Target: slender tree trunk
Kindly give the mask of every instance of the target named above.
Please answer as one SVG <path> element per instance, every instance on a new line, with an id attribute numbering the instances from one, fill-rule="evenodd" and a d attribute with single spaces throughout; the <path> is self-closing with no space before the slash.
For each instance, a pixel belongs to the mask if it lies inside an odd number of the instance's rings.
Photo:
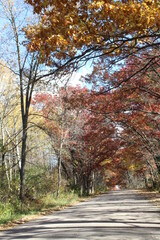
<path id="1" fill-rule="evenodd" d="M 147 190 L 148 188 L 148 181 L 146 175 L 144 175 L 145 186 Z"/>
<path id="2" fill-rule="evenodd" d="M 25 187 L 25 171 L 26 155 L 26 149 L 27 133 L 27 124 L 24 124 L 23 127 L 22 145 L 21 154 L 21 161 L 20 176 L 20 199 L 22 203 L 24 201 Z"/>
<path id="3" fill-rule="evenodd" d="M 126 187 L 131 188 L 132 182 L 130 174 L 127 170 L 126 173 L 127 177 L 128 185 L 127 183 L 128 186 Z"/>
<path id="4" fill-rule="evenodd" d="M 8 165 L 6 160 L 4 161 L 5 169 L 4 170 L 6 175 L 9 191 L 11 188 L 11 182 L 9 173 L 11 169 L 10 166 L 10 164 L 9 164 Z M 9 163 L 9 160 L 8 162 Z M 10 170 L 9 171 L 9 169 L 10 169 Z"/>
<path id="5" fill-rule="evenodd" d="M 77 181 L 78 183 L 77 178 L 77 177 L 75 173 L 73 173 L 73 176 L 74 186 L 77 186 Z"/>
<path id="6" fill-rule="evenodd" d="M 81 196 L 89 195 L 88 194 L 88 180 L 86 176 L 84 174 L 82 178 L 81 189 Z"/>
<path id="7" fill-rule="evenodd" d="M 2 156 L 2 159 L 1 168 L 2 166 L 1 171 L 1 188 L 3 192 L 4 188 L 4 183 L 5 169 L 5 146 L 4 148 L 5 137 L 3 124 L 3 120 L 1 123 L 1 135 L 2 133 L 1 147 L 0 145 L 1 149 L 0 148 Z"/>
<path id="8" fill-rule="evenodd" d="M 5 169 L 5 155 L 6 154 L 2 153 L 2 166 L 1 164 L 2 167 L 1 172 L 2 170 L 1 175 L 1 188 L 3 192 L 4 189 L 4 183 Z"/>
<path id="9" fill-rule="evenodd" d="M 160 178 L 160 156 L 156 156 L 158 157 L 154 157 L 154 159 L 157 169 L 157 170 Z"/>
<path id="10" fill-rule="evenodd" d="M 58 178 L 57 191 L 57 196 L 58 198 L 60 194 L 61 180 L 61 158 L 59 158 L 58 161 Z"/>
<path id="11" fill-rule="evenodd" d="M 26 152 L 27 132 L 28 118 L 29 114 L 29 110 L 31 102 L 32 95 L 35 83 L 37 80 L 36 78 L 37 76 L 39 64 L 39 53 L 35 54 L 35 53 L 31 54 L 27 51 L 25 56 L 24 57 L 25 50 L 24 52 L 24 48 L 21 48 L 22 44 L 22 41 L 21 43 L 23 37 L 21 37 L 22 30 L 19 31 L 19 21 L 17 25 L 17 20 L 15 16 L 15 7 L 14 2 L 7 1 L 7 7 L 5 3 L 3 9 L 8 13 L 6 15 L 11 25 L 12 31 L 14 38 L 16 50 L 16 54 L 18 67 L 19 79 L 19 83 L 20 99 L 21 107 L 22 129 L 22 141 L 21 156 L 20 171 L 19 169 L 20 175 L 20 191 L 19 196 L 22 203 L 24 199 L 25 187 L 25 174 Z M 17 157 L 18 155 L 18 149 L 17 147 Z"/>
<path id="12" fill-rule="evenodd" d="M 13 178 L 13 173 L 11 159 L 11 153 L 9 153 L 8 161 L 9 163 L 9 172 L 8 183 L 10 189 L 12 184 Z M 13 164 L 16 164 L 14 162 L 13 160 Z M 13 153 L 14 155 L 14 150 Z M 14 157 L 13 158 L 14 160 Z"/>
<path id="13" fill-rule="evenodd" d="M 62 161 L 61 157 L 62 153 L 62 148 L 63 144 L 61 140 L 60 146 L 58 160 L 58 176 L 57 191 L 57 196 L 58 198 L 60 194 L 61 182 L 62 179 L 61 174 Z"/>
<path id="14" fill-rule="evenodd" d="M 95 190 L 94 184 L 95 186 L 95 175 L 93 171 L 91 175 L 91 180 L 90 193 L 93 194 L 94 194 Z"/>
<path id="15" fill-rule="evenodd" d="M 152 188 L 154 189 L 156 186 L 156 179 L 155 181 L 156 177 L 156 176 L 153 170 L 154 169 L 150 167 L 149 170 L 150 175 L 152 183 Z"/>
<path id="16" fill-rule="evenodd" d="M 16 138 L 15 137 L 16 145 L 16 155 L 17 157 L 16 162 L 19 168 L 20 171 L 21 168 L 20 153 L 19 144 L 18 136 L 17 132 L 18 134 L 16 124 L 16 119 L 14 119 L 14 127 Z M 16 175 L 16 172 L 15 173 Z"/>
<path id="17" fill-rule="evenodd" d="M 84 192 L 84 186 L 83 181 L 80 186 L 80 196 L 83 196 Z"/>
<path id="18" fill-rule="evenodd" d="M 60 145 L 59 149 L 58 164 L 58 177 L 57 192 L 57 196 L 58 198 L 60 194 L 61 182 L 62 178 L 61 174 L 62 162 L 62 155 L 63 141 L 64 141 L 63 136 L 63 126 L 64 116 L 63 116 L 61 129 L 60 138 Z"/>

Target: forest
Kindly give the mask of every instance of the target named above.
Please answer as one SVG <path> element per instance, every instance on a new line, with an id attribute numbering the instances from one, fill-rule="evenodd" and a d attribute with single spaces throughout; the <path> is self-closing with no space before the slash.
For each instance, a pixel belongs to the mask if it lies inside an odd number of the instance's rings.
<path id="1" fill-rule="evenodd" d="M 68 199 L 69 203 L 74 199 L 92 194 L 105 192 L 117 185 L 122 189 L 135 189 L 160 190 L 160 2 L 156 0 L 99 0 L 65 0 L 61 1 L 53 0 L 0 0 L 0 27 L 1 31 L 0 42 L 0 154 L 0 211 L 2 218 L 0 223 L 4 223 L 13 218 L 15 213 L 25 213 L 42 209 L 44 206 L 49 208 L 56 204 L 57 199 Z M 83 69 L 87 70 L 87 74 L 82 74 Z M 81 75 L 80 81 L 76 78 Z M 76 86 L 75 82 L 79 82 Z"/>

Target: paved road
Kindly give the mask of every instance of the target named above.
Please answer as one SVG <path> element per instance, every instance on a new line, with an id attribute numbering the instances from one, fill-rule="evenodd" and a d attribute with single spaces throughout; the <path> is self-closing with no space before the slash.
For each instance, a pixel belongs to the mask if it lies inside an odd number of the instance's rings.
<path id="1" fill-rule="evenodd" d="M 160 213 L 158 208 L 150 203 L 134 191 L 118 191 L 103 195 L 94 198 L 89 201 L 80 203 L 76 206 L 70 207 L 62 211 L 54 213 L 48 216 L 45 216 L 40 219 L 18 226 L 11 230 L 0 232 L 0 239 L 8 240 L 11 239 L 31 239 L 35 240 L 56 239 L 70 240 L 68 239 L 83 240 L 131 240 L 160 240 Z"/>

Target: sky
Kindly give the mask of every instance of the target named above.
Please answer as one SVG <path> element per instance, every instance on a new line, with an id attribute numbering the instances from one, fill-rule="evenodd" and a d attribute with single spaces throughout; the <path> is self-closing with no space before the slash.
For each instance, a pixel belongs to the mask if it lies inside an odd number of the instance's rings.
<path id="1" fill-rule="evenodd" d="M 13 60 L 14 58 L 16 61 L 17 56 L 16 55 L 16 51 L 15 47 L 14 38 L 10 31 L 9 22 L 5 15 L 6 15 L 6 12 L 2 10 L 6 5 L 7 7 L 7 1 L 9 0 L 0 0 L 0 32 L 1 30 L 0 40 L 1 44 L 0 45 L 0 60 L 4 59 L 9 65 L 12 69 L 12 63 L 15 64 Z M 28 10 L 26 9 L 22 11 L 24 7 L 23 0 L 21 3 L 20 0 L 14 0 L 15 4 L 14 9 L 13 7 L 14 16 L 17 22 L 17 26 L 21 29 L 26 24 L 25 19 L 25 18 L 29 19 L 29 22 L 33 17 L 32 13 L 32 9 Z M 91 72 L 91 64 L 88 62 L 86 65 L 81 68 L 76 72 L 73 73 L 71 78 L 69 81 L 69 85 L 75 86 L 77 85 L 84 86 L 84 83 L 80 80 L 82 76 L 84 76 L 89 73 Z M 23 37 L 23 33 L 21 37 L 20 35 L 20 40 L 24 41 Z M 21 48 L 21 49 L 23 53 L 23 48 Z M 19 8 L 18 4 L 20 4 Z M 31 14 L 32 16 L 29 15 Z"/>
<path id="2" fill-rule="evenodd" d="M 91 73 L 92 69 L 92 67 L 90 63 L 87 63 L 86 65 L 81 68 L 76 72 L 74 72 L 70 80 L 69 81 L 69 85 L 70 85 L 74 86 L 79 85 L 83 87 L 85 85 L 86 85 L 83 81 L 82 83 L 81 77 L 83 77 L 88 74 Z M 89 88 L 89 85 L 88 86 Z"/>

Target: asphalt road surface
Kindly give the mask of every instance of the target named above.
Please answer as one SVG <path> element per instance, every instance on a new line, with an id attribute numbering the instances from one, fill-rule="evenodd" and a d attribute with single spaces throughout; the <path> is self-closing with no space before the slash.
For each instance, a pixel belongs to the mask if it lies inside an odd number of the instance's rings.
<path id="1" fill-rule="evenodd" d="M 9 239 L 33 239 L 37 240 L 54 239 L 63 239 L 67 240 L 71 239 L 80 240 L 95 240 L 99 239 L 112 240 L 160 240 L 160 213 L 158 207 L 152 204 L 142 196 L 138 195 L 135 191 L 116 191 L 93 198 L 86 202 L 82 202 L 75 206 L 67 208 L 63 211 L 55 212 L 50 215 L 42 217 L 40 219 L 18 226 L 11 230 L 0 232 L 0 239 L 8 240 Z"/>

